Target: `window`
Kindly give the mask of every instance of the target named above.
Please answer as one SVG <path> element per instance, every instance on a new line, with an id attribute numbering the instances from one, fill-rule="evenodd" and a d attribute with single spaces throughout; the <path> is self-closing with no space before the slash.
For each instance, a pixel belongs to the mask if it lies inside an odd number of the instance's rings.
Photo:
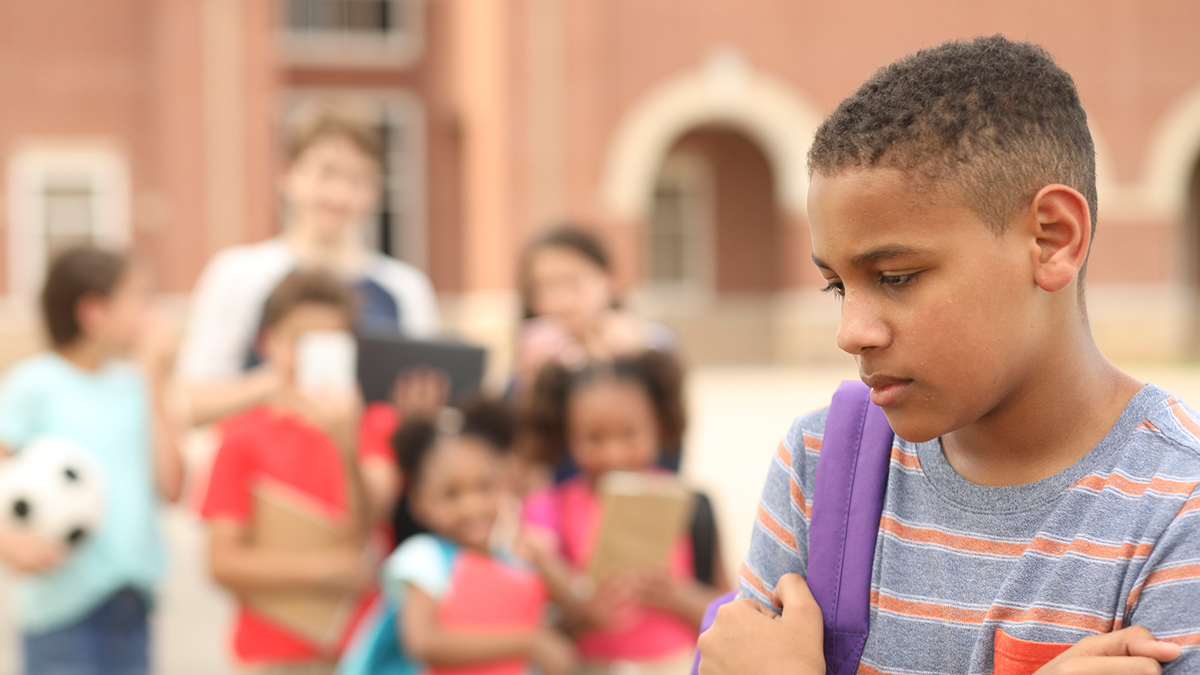
<path id="1" fill-rule="evenodd" d="M 403 67 L 413 64 L 420 58 L 423 47 L 424 0 L 282 0 L 287 62 L 299 65 L 342 65 Z"/>
<path id="2" fill-rule="evenodd" d="M 712 188 L 711 169 L 702 157 L 685 153 L 674 153 L 665 161 L 655 186 L 651 212 L 646 234 L 645 276 L 648 289 L 664 291 L 703 291 L 711 285 L 711 250 Z"/>
<path id="3" fill-rule="evenodd" d="M 294 93 L 291 103 L 298 104 L 309 96 L 342 99 L 356 95 L 377 112 L 385 146 L 383 186 L 375 222 L 365 233 L 368 245 L 421 268 L 425 267 L 427 248 L 425 185 L 425 146 L 424 113 L 419 97 L 405 92 L 393 93 L 332 90 L 301 90 Z"/>
<path id="4" fill-rule="evenodd" d="M 24 150 L 10 159 L 8 175 L 9 233 L 9 287 L 15 296 L 34 297 L 40 288 L 48 261 L 62 249 L 88 243 L 117 248 L 127 247 L 130 241 L 128 172 L 122 156 L 109 149 L 46 148 Z"/>

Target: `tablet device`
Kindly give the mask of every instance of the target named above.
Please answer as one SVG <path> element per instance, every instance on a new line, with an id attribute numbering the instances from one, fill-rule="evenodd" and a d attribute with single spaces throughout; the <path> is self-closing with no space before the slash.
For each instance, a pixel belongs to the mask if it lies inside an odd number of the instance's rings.
<path id="1" fill-rule="evenodd" d="M 465 396 L 478 390 L 482 382 L 486 363 L 486 349 L 478 346 L 452 342 L 408 340 L 397 336 L 364 335 L 358 338 L 358 378 L 365 401 L 389 401 L 396 377 L 403 372 L 418 367 L 427 367 L 443 372 L 449 377 L 451 384 L 449 404 L 454 405 Z"/>

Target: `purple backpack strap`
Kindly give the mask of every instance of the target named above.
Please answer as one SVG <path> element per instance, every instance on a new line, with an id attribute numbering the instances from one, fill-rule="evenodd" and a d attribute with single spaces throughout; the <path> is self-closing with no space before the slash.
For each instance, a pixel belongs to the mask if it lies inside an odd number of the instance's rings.
<path id="1" fill-rule="evenodd" d="M 863 382 L 843 382 L 835 394 L 825 427 L 821 452 L 817 467 L 813 500 L 814 510 L 809 529 L 807 582 L 823 614 L 826 669 L 828 675 L 849 675 L 856 672 L 869 629 L 870 589 L 875 548 L 887 480 L 894 435 L 882 410 L 870 402 L 868 387 Z"/>
<path id="2" fill-rule="evenodd" d="M 825 658 L 827 675 L 849 675 L 856 672 L 869 629 L 869 597 L 875 546 L 886 484 L 894 435 L 882 410 L 870 402 L 869 389 L 862 382 L 848 381 L 842 384 L 834 395 L 827 419 L 816 475 L 813 513 L 809 529 L 808 585 L 823 613 Z M 718 598 L 708 606 L 701 624 L 701 633 L 711 627 L 720 606 L 736 598 L 737 592 L 733 591 Z M 697 675 L 700 657 L 697 651 L 691 673 Z"/>

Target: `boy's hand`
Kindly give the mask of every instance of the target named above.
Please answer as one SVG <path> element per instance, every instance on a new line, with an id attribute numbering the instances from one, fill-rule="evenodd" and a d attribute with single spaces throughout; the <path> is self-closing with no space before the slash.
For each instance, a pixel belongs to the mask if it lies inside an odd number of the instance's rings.
<path id="1" fill-rule="evenodd" d="M 151 312 L 143 331 L 139 335 L 134 348 L 134 358 L 143 368 L 149 381 L 155 385 L 161 385 L 169 379 L 173 371 L 179 344 L 179 329 L 162 312 L 156 309 Z"/>
<path id="2" fill-rule="evenodd" d="M 357 440 L 364 402 L 360 391 L 350 392 L 328 392 L 316 398 L 298 393 L 292 407 L 300 414 L 331 437 L 344 452 L 353 453 L 357 447 Z"/>
<path id="3" fill-rule="evenodd" d="M 701 635 L 698 646 L 701 654 L 700 671 L 701 675 L 756 675 L 760 673 L 785 672 L 800 675 L 823 675 L 825 671 L 822 615 L 803 578 L 796 574 L 789 574 L 780 578 L 775 590 L 773 600 L 783 611 L 778 617 L 754 600 L 740 599 L 722 606 L 712 627 Z"/>
<path id="4" fill-rule="evenodd" d="M 554 629 L 543 629 L 536 634 L 532 642 L 528 658 L 540 673 L 544 675 L 568 675 L 576 670 L 578 664 L 578 658 L 577 653 L 571 641 Z"/>
<path id="5" fill-rule="evenodd" d="M 48 541 L 31 533 L 16 529 L 6 528 L 0 534 L 0 556 L 14 571 L 24 574 L 36 574 L 48 571 L 62 564 L 68 552 L 65 545 L 55 542 Z"/>
<path id="6" fill-rule="evenodd" d="M 1162 672 L 1161 663 L 1173 661 L 1180 656 L 1181 646 L 1172 643 L 1159 641 L 1143 626 L 1132 626 L 1115 632 L 1085 638 L 1036 671 L 1035 675 L 1069 675 L 1078 674 L 1099 675 L 1156 675 Z"/>

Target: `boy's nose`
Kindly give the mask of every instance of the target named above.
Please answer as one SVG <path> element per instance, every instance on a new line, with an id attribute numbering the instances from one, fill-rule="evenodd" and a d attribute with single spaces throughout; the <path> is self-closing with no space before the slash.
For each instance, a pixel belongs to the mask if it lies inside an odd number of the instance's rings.
<path id="1" fill-rule="evenodd" d="M 840 349 L 852 355 L 859 355 L 866 349 L 883 347 L 887 345 L 890 339 L 890 332 L 871 301 L 855 294 L 847 293 L 843 301 L 836 341 Z"/>

